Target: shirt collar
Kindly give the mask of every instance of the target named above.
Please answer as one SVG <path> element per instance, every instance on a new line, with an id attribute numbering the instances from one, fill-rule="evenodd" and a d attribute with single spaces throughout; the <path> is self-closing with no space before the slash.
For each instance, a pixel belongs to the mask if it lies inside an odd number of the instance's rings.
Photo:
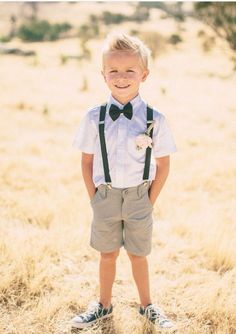
<path id="1" fill-rule="evenodd" d="M 134 112 L 135 110 L 142 102 L 142 100 L 140 94 L 139 94 L 131 100 L 129 101 L 132 105 L 133 107 Z M 125 106 L 119 102 L 111 95 L 110 96 L 108 102 L 108 106 L 109 108 L 111 104 L 115 104 L 117 106 L 121 109 Z"/>

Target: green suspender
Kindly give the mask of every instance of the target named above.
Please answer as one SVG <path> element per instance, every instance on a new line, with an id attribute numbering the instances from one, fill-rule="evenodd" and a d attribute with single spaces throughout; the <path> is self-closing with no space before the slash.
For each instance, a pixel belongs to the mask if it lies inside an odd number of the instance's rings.
<path id="1" fill-rule="evenodd" d="M 149 147 L 147 147 L 146 150 L 145 165 L 144 167 L 143 180 L 148 180 L 149 178 L 150 163 L 151 159 L 151 150 L 153 150 Z M 153 109 L 151 108 L 147 105 L 147 129 L 152 122 L 153 120 Z M 152 139 L 153 131 L 153 127 L 150 132 L 150 136 Z"/>
<path id="2" fill-rule="evenodd" d="M 103 162 L 103 166 L 105 178 L 105 182 L 107 183 L 111 183 L 111 180 L 109 172 L 109 167 L 107 153 L 105 137 L 104 131 L 105 123 L 106 108 L 106 104 L 104 105 L 102 105 L 100 109 L 99 128 L 100 143 L 102 156 Z"/>

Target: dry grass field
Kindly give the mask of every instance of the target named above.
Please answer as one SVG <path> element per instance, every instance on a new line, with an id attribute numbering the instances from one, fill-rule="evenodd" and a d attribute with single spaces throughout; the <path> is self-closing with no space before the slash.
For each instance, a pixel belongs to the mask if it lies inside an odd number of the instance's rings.
<path id="1" fill-rule="evenodd" d="M 81 175 L 80 164 L 80 153 L 72 148 L 72 142 L 81 118 L 89 107 L 104 102 L 108 93 L 100 72 L 100 57 L 101 39 L 89 41 L 88 45 L 92 53 L 91 61 L 70 60 L 65 64 L 61 64 L 61 54 L 74 55 L 80 52 L 79 41 L 77 37 L 50 42 L 24 43 L 15 38 L 9 45 L 37 51 L 37 55 L 32 57 L 0 55 L 0 301 L 0 334 L 64 334 L 71 333 L 69 322 L 74 315 L 85 308 L 90 300 L 98 297 L 98 280 L 97 275 L 99 254 L 88 245 L 92 213 Z M 165 187 L 155 205 L 154 214 L 153 250 L 149 256 L 151 289 L 154 302 L 162 307 L 169 316 L 178 323 L 180 334 L 236 334 L 236 224 L 235 220 L 236 132 L 235 72 L 233 72 L 232 52 L 225 41 L 219 39 L 209 28 L 190 18 L 179 24 L 170 18 L 161 20 L 159 10 L 152 10 L 151 20 L 145 24 L 127 23 L 119 26 L 111 26 L 111 30 L 122 29 L 127 32 L 133 29 L 150 32 L 157 31 L 162 34 L 179 33 L 183 41 L 175 46 L 168 44 L 165 49 L 150 65 L 151 74 L 141 89 L 141 95 L 167 117 L 179 151 L 171 157 L 171 172 Z M 92 334 L 141 334 L 159 333 L 157 329 L 147 326 L 137 314 L 138 296 L 132 277 L 130 262 L 123 249 L 117 261 L 117 275 L 113 292 L 114 320 L 80 332 Z M 41 4 L 39 15 L 53 21 L 66 20 L 78 26 L 78 16 L 86 20 L 87 15 L 105 10 L 132 11 L 131 3 L 101 4 L 93 2 L 72 4 Z M 13 10 L 18 13 L 17 3 L 0 3 L 0 29 L 2 34 L 7 25 L 9 16 Z M 197 35 L 201 29 L 216 39 L 209 51 L 203 51 L 201 38 Z"/>

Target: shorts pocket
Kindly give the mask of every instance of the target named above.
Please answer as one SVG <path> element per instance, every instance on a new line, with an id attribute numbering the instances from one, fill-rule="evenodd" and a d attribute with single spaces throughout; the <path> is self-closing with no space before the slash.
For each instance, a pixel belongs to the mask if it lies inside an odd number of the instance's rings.
<path id="1" fill-rule="evenodd" d="M 93 204 L 96 200 L 98 196 L 98 194 L 99 192 L 97 188 L 96 187 L 96 191 L 92 198 L 91 197 L 90 204 Z"/>
<path id="2" fill-rule="evenodd" d="M 146 199 L 149 205 L 149 207 L 150 205 L 152 209 L 153 207 L 153 205 L 150 200 L 148 190 L 146 193 Z"/>
<path id="3" fill-rule="evenodd" d="M 105 185 L 99 185 L 97 189 L 97 190 L 94 195 L 90 201 L 90 204 L 93 205 L 99 203 L 103 201 L 107 198 L 107 190 Z"/>

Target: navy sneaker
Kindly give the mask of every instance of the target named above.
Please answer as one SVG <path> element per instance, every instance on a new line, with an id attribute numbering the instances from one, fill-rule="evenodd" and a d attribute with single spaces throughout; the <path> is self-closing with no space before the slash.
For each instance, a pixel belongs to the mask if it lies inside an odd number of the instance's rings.
<path id="1" fill-rule="evenodd" d="M 82 313 L 75 316 L 71 321 L 71 326 L 75 328 L 79 328 L 82 329 L 88 327 L 92 325 L 96 322 L 101 319 L 104 319 L 109 317 L 112 316 L 113 307 L 112 305 L 107 309 L 105 309 L 101 303 L 96 301 L 92 301 L 89 305 L 86 311 Z"/>
<path id="2" fill-rule="evenodd" d="M 142 316 L 146 317 L 149 321 L 155 325 L 159 325 L 157 326 L 161 329 L 166 329 L 170 333 L 176 332 L 177 328 L 176 327 L 164 314 L 159 308 L 152 304 L 149 304 L 145 307 L 140 306 L 139 312 Z"/>

